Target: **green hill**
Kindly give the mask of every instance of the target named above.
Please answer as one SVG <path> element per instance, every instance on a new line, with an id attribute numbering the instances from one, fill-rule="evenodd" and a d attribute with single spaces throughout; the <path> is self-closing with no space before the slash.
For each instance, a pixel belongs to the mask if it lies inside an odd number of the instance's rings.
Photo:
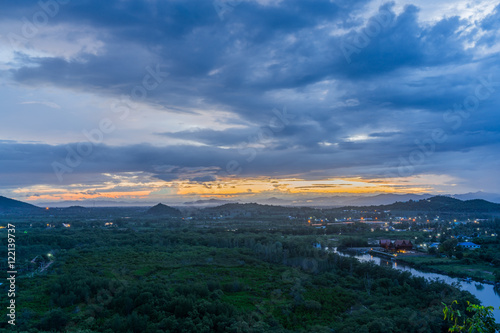
<path id="1" fill-rule="evenodd" d="M 0 196 L 0 212 L 21 211 L 30 211 L 41 210 L 41 208 L 24 202 L 12 199 L 2 196 Z"/>
<path id="2" fill-rule="evenodd" d="M 175 217 L 179 217 L 182 215 L 180 210 L 160 203 L 148 209 L 147 214 L 156 215 L 161 215 Z"/>
<path id="3" fill-rule="evenodd" d="M 493 203 L 480 199 L 468 200 L 464 201 L 446 196 L 436 196 L 429 198 L 416 201 L 410 200 L 406 202 L 396 202 L 392 204 L 386 205 L 365 207 L 365 208 L 396 211 L 405 211 L 450 212 L 472 212 L 483 213 L 500 212 L 500 204 Z M 357 207 L 359 210 L 361 207 Z"/>

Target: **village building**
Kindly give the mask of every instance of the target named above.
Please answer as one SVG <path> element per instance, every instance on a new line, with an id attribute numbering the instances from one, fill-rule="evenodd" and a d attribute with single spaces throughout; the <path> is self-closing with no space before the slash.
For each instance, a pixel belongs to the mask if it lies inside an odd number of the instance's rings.
<path id="1" fill-rule="evenodd" d="M 460 242 L 462 243 L 458 243 L 457 245 L 465 249 L 477 249 L 481 247 L 481 246 L 471 242 Z"/>
<path id="2" fill-rule="evenodd" d="M 404 252 L 409 251 L 413 249 L 413 245 L 411 241 L 409 240 L 394 240 L 382 239 L 384 240 L 380 240 L 379 245 L 381 247 L 388 251 L 397 252 Z"/>

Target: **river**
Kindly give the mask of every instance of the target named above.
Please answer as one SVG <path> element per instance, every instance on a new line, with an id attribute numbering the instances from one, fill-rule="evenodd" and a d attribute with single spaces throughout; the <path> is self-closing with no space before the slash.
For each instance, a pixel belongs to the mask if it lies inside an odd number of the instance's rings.
<path id="1" fill-rule="evenodd" d="M 500 323 L 500 295 L 494 291 L 493 285 L 487 284 L 483 284 L 476 282 L 465 282 L 460 279 L 441 274 L 420 271 L 400 262 L 389 260 L 368 254 L 349 254 L 338 252 L 335 247 L 332 251 L 342 256 L 354 257 L 363 262 L 371 261 L 377 264 L 377 265 L 391 267 L 394 269 L 410 272 L 413 276 L 423 277 L 429 279 L 438 279 L 448 284 L 458 283 L 462 290 L 468 291 L 479 299 L 484 306 L 492 306 L 496 309 L 493 312 L 496 321 Z"/>

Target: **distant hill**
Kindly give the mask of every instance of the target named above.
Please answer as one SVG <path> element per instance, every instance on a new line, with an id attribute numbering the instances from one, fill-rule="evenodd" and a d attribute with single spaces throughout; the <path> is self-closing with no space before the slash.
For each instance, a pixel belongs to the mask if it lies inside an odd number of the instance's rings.
<path id="1" fill-rule="evenodd" d="M 157 202 L 137 201 L 126 201 L 104 200 L 94 200 L 90 199 L 88 200 L 75 200 L 67 201 L 45 202 L 41 202 L 39 205 L 42 207 L 67 208 L 74 206 L 85 207 L 89 208 L 102 207 L 150 207 Z"/>
<path id="2" fill-rule="evenodd" d="M 181 211 L 178 209 L 160 203 L 155 206 L 154 206 L 147 210 L 146 214 L 157 215 L 162 215 L 166 216 L 177 217 L 181 216 Z"/>
<path id="3" fill-rule="evenodd" d="M 90 209 L 82 206 L 71 206 L 69 207 L 61 209 L 66 212 L 70 212 L 81 213 L 86 212 Z"/>
<path id="4" fill-rule="evenodd" d="M 206 199 L 194 201 L 190 201 L 175 203 L 180 206 L 207 207 L 218 206 L 229 203 L 247 203 L 254 202 L 264 205 L 276 205 L 294 207 L 306 207 L 329 208 L 352 206 L 364 207 L 369 206 L 388 205 L 397 202 L 406 202 L 410 200 L 417 201 L 430 198 L 434 196 L 433 194 L 407 194 L 384 193 L 376 195 L 337 195 L 313 197 L 280 197 L 258 198 L 243 200 L 234 200 Z M 97 207 L 149 207 L 154 206 L 157 202 L 145 201 L 121 201 L 94 199 L 82 200 L 38 203 L 36 204 L 41 207 L 68 207 L 72 206 Z M 482 199 L 494 203 L 500 203 L 500 194 L 481 192 L 458 194 L 446 194 L 445 196 L 465 201 L 465 200 Z"/>
<path id="5" fill-rule="evenodd" d="M 238 201 L 232 201 L 216 199 L 208 199 L 206 200 L 201 200 L 186 202 L 183 203 L 183 205 L 190 206 L 213 206 L 222 205 L 228 203 L 234 203 Z"/>
<path id="6" fill-rule="evenodd" d="M 308 214 L 314 211 L 318 211 L 317 209 L 306 207 L 289 207 L 274 205 L 267 205 L 255 203 L 247 203 L 243 204 L 239 203 L 232 203 L 214 207 L 204 208 L 202 212 L 215 217 L 219 216 L 228 217 L 252 217 L 263 216 L 267 217 L 276 216 L 285 217 L 291 214 L 295 215 L 300 214 Z"/>
<path id="7" fill-rule="evenodd" d="M 355 195 L 357 196 L 349 195 L 343 196 L 337 195 L 317 197 L 294 198 L 293 200 L 279 198 L 273 197 L 265 199 L 255 199 L 256 202 L 260 204 L 291 206 L 302 207 L 306 206 L 313 207 L 333 207 L 356 206 L 365 206 L 390 204 L 398 201 L 419 200 L 434 196 L 430 194 L 396 194 L 386 193 L 371 196 L 363 195 Z"/>
<path id="8" fill-rule="evenodd" d="M 260 204 L 275 205 L 293 205 L 294 203 L 294 201 L 292 200 L 282 199 L 275 197 L 269 197 L 271 198 L 259 199 L 255 201 Z"/>
<path id="9" fill-rule="evenodd" d="M 358 206 L 386 205 L 391 204 L 397 202 L 406 202 L 411 200 L 415 201 L 425 199 L 432 197 L 432 194 L 393 194 L 390 193 L 386 194 L 381 194 L 373 196 L 366 197 L 358 197 L 348 202 L 349 205 Z"/>
<path id="10" fill-rule="evenodd" d="M 451 197 L 462 200 L 482 199 L 491 202 L 496 203 L 500 203 L 500 195 L 498 194 L 492 193 L 488 193 L 479 191 L 479 192 L 460 194 L 450 195 Z"/>
<path id="11" fill-rule="evenodd" d="M 480 199 L 468 200 L 464 201 L 446 196 L 436 196 L 416 201 L 411 200 L 406 202 L 396 202 L 392 204 L 386 205 L 363 207 L 371 209 L 377 208 L 381 210 L 404 211 L 422 211 L 445 212 L 474 212 L 483 213 L 500 212 L 500 204 L 490 202 Z"/>
<path id="12" fill-rule="evenodd" d="M 480 213 L 500 213 L 500 204 L 490 202 L 480 199 L 468 200 L 464 201 L 446 196 L 436 196 L 418 200 L 410 200 L 403 202 L 398 202 L 382 205 L 358 206 L 345 206 L 338 208 L 332 210 L 343 210 L 347 209 L 404 211 L 441 212 Z M 241 216 L 254 217 L 260 215 L 285 215 L 308 212 L 307 211 L 319 213 L 323 210 L 303 207 L 288 207 L 258 204 L 254 203 L 241 204 L 237 203 L 232 203 L 203 209 L 204 212 L 215 215 L 233 217 Z M 406 198 L 405 195 L 399 198 Z"/>
<path id="13" fill-rule="evenodd" d="M 207 208 L 203 209 L 206 211 L 219 212 L 231 212 L 260 213 L 264 211 L 269 212 L 289 212 L 291 208 L 280 206 L 267 205 L 255 203 L 243 203 L 245 204 L 237 203 L 229 203 L 220 206 Z"/>
<path id="14" fill-rule="evenodd" d="M 337 195 L 317 197 L 313 197 L 295 198 L 292 200 L 284 198 L 278 198 L 274 197 L 265 199 L 254 199 L 258 204 L 276 205 L 291 206 L 330 207 L 360 206 L 361 207 L 369 206 L 388 205 L 397 202 L 406 202 L 410 200 L 417 201 L 434 197 L 435 195 L 426 193 L 422 194 L 413 194 L 409 193 L 405 194 L 383 193 L 384 194 L 372 195 Z M 445 196 L 462 200 L 482 199 L 494 203 L 500 203 L 500 194 L 480 192 L 473 193 L 446 195 Z"/>
<path id="15" fill-rule="evenodd" d="M 0 196 L 0 212 L 21 211 L 39 211 L 43 210 L 41 208 L 31 204 L 16 200 Z"/>

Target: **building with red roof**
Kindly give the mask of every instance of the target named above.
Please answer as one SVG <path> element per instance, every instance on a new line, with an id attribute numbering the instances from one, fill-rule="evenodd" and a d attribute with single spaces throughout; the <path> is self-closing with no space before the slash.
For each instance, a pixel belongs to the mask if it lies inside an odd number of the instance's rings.
<path id="1" fill-rule="evenodd" d="M 390 240 L 384 239 L 379 241 L 379 243 L 380 247 L 384 248 L 384 249 L 396 252 L 405 252 L 413 249 L 413 245 L 411 241 L 409 240 L 396 240 L 394 241 Z"/>

